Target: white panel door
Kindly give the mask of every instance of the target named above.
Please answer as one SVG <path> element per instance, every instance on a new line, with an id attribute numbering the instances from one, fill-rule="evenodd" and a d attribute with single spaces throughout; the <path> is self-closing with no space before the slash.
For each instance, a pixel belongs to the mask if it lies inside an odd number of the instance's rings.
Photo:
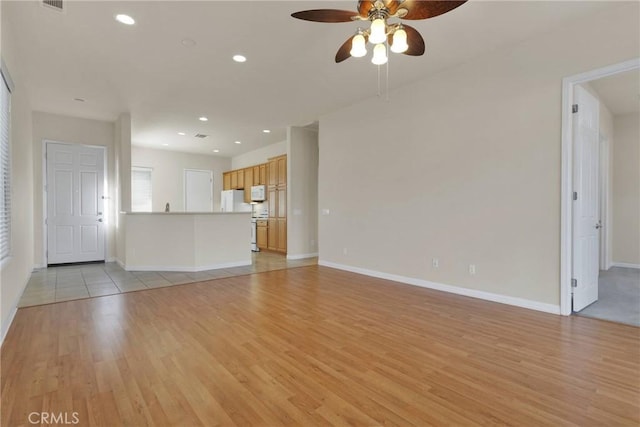
<path id="1" fill-rule="evenodd" d="M 598 196 L 599 178 L 598 174 L 599 162 L 599 101 L 593 96 L 580 86 L 575 86 L 575 102 L 578 106 L 578 112 L 573 114 L 573 159 L 574 163 L 573 172 L 573 188 L 574 192 L 573 211 L 573 279 L 575 279 L 573 299 L 573 311 L 579 311 L 596 301 L 598 296 L 599 256 L 599 203 Z"/>
<path id="2" fill-rule="evenodd" d="M 104 192 L 104 149 L 74 144 L 46 143 L 47 194 L 47 240 L 48 264 L 95 261 L 105 260 L 105 244 L 103 214 L 104 201 L 102 197 Z"/>
<path id="3" fill-rule="evenodd" d="M 213 184 L 212 171 L 202 170 L 197 170 L 185 169 L 184 173 L 185 187 L 185 212 L 213 212 Z"/>

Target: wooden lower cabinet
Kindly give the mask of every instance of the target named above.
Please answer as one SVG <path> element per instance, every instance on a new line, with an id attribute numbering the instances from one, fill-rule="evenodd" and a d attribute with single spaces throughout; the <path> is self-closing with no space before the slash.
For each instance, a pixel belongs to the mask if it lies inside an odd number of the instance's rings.
<path id="1" fill-rule="evenodd" d="M 276 221 L 278 225 L 278 230 L 277 228 L 278 235 L 277 250 L 280 252 L 285 252 L 286 254 L 287 248 L 287 228 L 286 219 L 277 219 Z"/>
<path id="2" fill-rule="evenodd" d="M 268 220 L 262 221 L 257 221 L 257 244 L 258 248 L 262 250 L 264 249 L 268 249 Z"/>
<path id="3" fill-rule="evenodd" d="M 278 250 L 278 219 L 268 219 L 268 229 L 267 248 L 274 251 Z"/>

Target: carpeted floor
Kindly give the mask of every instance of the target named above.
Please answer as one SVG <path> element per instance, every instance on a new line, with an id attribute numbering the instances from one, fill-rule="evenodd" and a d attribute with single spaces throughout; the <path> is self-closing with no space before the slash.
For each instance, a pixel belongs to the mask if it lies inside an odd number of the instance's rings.
<path id="1" fill-rule="evenodd" d="M 590 317 L 638 326 L 640 326 L 640 270 L 631 268 L 614 267 L 609 270 L 600 272 L 599 281 L 599 297 L 597 301 L 576 314 L 581 316 Z"/>

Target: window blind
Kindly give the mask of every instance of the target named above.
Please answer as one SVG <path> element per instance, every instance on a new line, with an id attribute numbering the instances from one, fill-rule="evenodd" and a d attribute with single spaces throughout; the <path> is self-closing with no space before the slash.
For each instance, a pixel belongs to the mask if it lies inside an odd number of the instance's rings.
<path id="1" fill-rule="evenodd" d="M 3 74 L 0 80 L 0 261 L 9 256 L 11 252 L 11 176 L 10 123 L 10 93 L 8 85 Z"/>
<path id="2" fill-rule="evenodd" d="M 152 170 L 151 168 L 137 167 L 132 167 L 132 212 L 152 212 L 152 183 L 151 178 Z"/>

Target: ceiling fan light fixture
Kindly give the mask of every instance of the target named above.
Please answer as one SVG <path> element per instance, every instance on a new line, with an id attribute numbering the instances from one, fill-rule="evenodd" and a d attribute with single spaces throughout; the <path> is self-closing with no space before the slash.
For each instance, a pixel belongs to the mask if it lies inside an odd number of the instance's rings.
<path id="1" fill-rule="evenodd" d="M 350 53 L 351 57 L 362 57 L 367 54 L 365 36 L 360 32 L 354 36 L 352 40 L 352 47 Z"/>
<path id="2" fill-rule="evenodd" d="M 370 32 L 369 41 L 373 44 L 378 44 L 383 43 L 386 39 L 386 24 L 384 18 L 377 18 L 373 20 L 370 28 Z"/>
<path id="3" fill-rule="evenodd" d="M 378 44 L 374 47 L 372 60 L 371 62 L 376 65 L 382 65 L 386 63 L 387 63 L 388 59 L 386 51 L 386 47 L 385 45 L 381 43 L 382 44 Z"/>
<path id="4" fill-rule="evenodd" d="M 401 27 L 395 31 L 393 35 L 392 44 L 390 50 L 395 53 L 402 53 L 408 50 L 407 38 L 407 34 L 405 30 Z"/>

